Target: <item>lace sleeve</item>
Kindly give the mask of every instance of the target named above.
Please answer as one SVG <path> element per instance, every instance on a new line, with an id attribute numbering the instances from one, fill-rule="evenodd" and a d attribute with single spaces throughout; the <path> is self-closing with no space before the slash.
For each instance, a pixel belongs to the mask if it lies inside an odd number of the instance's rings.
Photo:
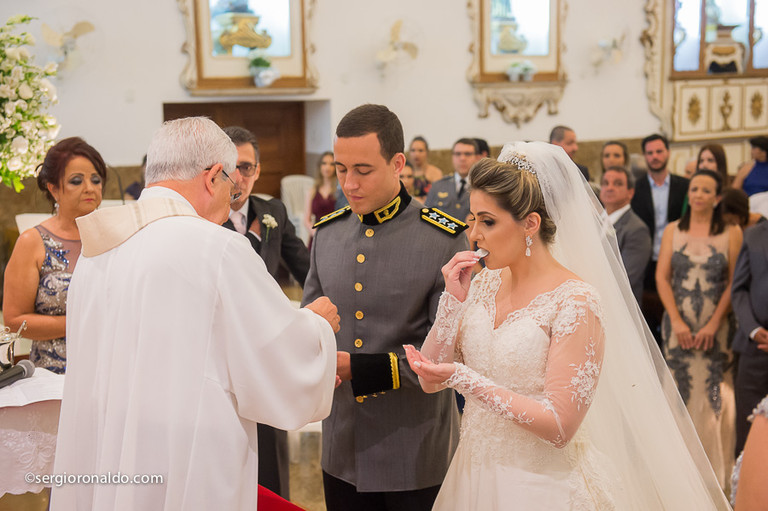
<path id="1" fill-rule="evenodd" d="M 604 334 L 599 305 L 592 295 L 570 296 L 560 303 L 557 313 L 550 325 L 550 340 L 543 397 L 537 398 L 522 395 L 500 386 L 467 366 L 457 363 L 455 372 L 444 384 L 457 390 L 468 398 L 476 400 L 489 410 L 516 423 L 557 447 L 564 447 L 576 432 L 591 404 L 601 369 L 604 347 Z"/>

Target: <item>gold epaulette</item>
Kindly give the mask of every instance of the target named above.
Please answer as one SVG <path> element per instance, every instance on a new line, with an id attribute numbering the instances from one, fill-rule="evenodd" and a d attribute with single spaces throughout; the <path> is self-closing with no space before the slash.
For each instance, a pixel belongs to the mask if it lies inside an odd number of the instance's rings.
<path id="1" fill-rule="evenodd" d="M 467 224 L 455 218 L 436 208 L 422 208 L 420 217 L 424 221 L 436 227 L 452 236 L 456 236 L 468 228 Z"/>
<path id="2" fill-rule="evenodd" d="M 345 216 L 351 212 L 351 207 L 348 205 L 339 209 L 320 218 L 313 226 L 313 228 L 317 228 L 339 218 Z"/>

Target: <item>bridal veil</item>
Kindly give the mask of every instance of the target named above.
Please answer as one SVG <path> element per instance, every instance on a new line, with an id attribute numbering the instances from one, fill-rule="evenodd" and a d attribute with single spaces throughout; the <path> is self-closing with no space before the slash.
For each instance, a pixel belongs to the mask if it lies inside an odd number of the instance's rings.
<path id="1" fill-rule="evenodd" d="M 592 442 L 603 455 L 617 487 L 616 503 L 619 510 L 690 510 L 731 509 L 720 488 L 672 377 L 634 297 L 619 253 L 615 233 L 602 207 L 579 170 L 560 147 L 540 142 L 516 142 L 504 146 L 498 161 L 527 160 L 535 171 L 544 195 L 547 210 L 557 226 L 557 233 L 551 250 L 557 260 L 598 290 L 604 311 L 606 340 L 602 372 L 593 403 L 581 426 Z"/>

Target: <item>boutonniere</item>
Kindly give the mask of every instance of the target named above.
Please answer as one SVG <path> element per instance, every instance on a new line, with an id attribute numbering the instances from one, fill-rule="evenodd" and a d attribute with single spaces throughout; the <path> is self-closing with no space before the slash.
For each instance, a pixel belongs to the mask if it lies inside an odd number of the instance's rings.
<path id="1" fill-rule="evenodd" d="M 270 230 L 274 228 L 277 228 L 278 224 L 274 217 L 269 214 L 264 214 L 262 218 L 262 222 L 266 228 L 265 238 L 265 242 L 268 241 Z"/>

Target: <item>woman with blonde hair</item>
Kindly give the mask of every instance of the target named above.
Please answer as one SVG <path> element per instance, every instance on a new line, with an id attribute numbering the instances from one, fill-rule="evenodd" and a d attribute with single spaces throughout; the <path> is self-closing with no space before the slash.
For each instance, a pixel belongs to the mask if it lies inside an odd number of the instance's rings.
<path id="1" fill-rule="evenodd" d="M 719 488 L 648 327 L 644 324 L 621 261 L 614 231 L 605 225 L 604 212 L 583 176 L 562 148 L 540 142 L 505 145 L 497 162 L 484 158 L 470 170 L 472 227 L 468 237 L 479 247 L 478 252 L 459 252 L 442 268 L 445 284 L 435 322 L 420 352 L 407 345 L 407 358 L 426 393 L 451 387 L 467 397 L 459 444 L 434 506 L 436 510 L 620 509 L 629 510 L 729 509 L 726 498 Z M 472 267 L 483 257 L 487 268 L 471 280 Z"/>

